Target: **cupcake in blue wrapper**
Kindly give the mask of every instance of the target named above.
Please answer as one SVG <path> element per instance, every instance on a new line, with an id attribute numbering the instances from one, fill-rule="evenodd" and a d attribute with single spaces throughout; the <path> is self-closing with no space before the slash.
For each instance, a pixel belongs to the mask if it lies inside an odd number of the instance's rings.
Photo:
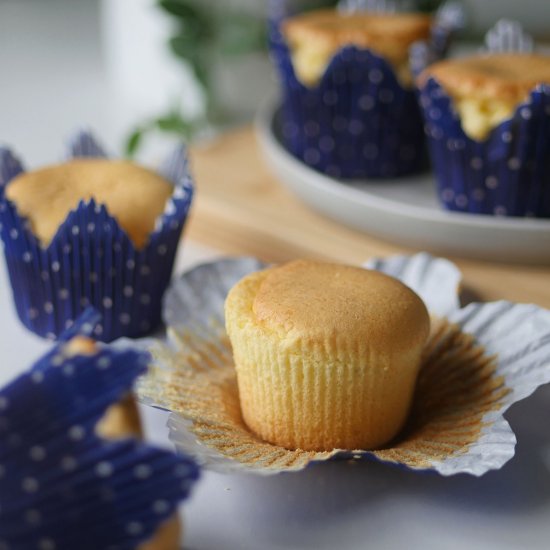
<path id="1" fill-rule="evenodd" d="M 449 210 L 478 214 L 506 216 L 550 217 L 550 56 L 519 51 L 501 51 L 495 51 L 464 58 L 442 61 L 427 68 L 419 77 L 420 99 L 426 125 L 426 131 L 441 204 Z M 503 32 L 507 42 L 513 42 L 507 33 L 518 31 L 505 22 Z"/>
<path id="2" fill-rule="evenodd" d="M 144 352 L 98 347 L 89 337 L 96 325 L 94 316 L 88 312 L 61 340 L 52 351 L 39 360 L 32 368 L 0 391 L 0 548 L 25 550 L 39 548 L 96 550 L 100 548 L 162 548 L 156 542 L 182 499 L 186 498 L 198 476 L 198 468 L 191 459 L 149 446 L 122 432 L 117 439 L 106 439 L 98 435 L 97 428 L 115 404 L 126 398 L 136 377 L 145 372 L 149 356 Z M 177 545 L 175 538 L 171 547 Z"/>
<path id="3" fill-rule="evenodd" d="M 161 298 L 170 278 L 178 245 L 192 199 L 193 189 L 185 148 L 180 147 L 169 156 L 158 174 L 128 162 L 108 160 L 100 147 L 89 133 L 78 133 L 70 143 L 65 163 L 26 173 L 18 159 L 7 149 L 0 149 L 0 230 L 17 312 L 25 327 L 41 336 L 56 338 L 90 305 L 102 313 L 103 322 L 96 327 L 96 337 L 104 341 L 110 341 L 122 336 L 135 337 L 148 333 L 157 327 L 160 321 Z"/>
<path id="4" fill-rule="evenodd" d="M 409 57 L 411 45 L 420 41 L 427 44 L 432 58 L 439 58 L 445 53 L 452 30 L 448 25 L 437 25 L 436 20 L 425 14 L 397 13 L 348 12 L 341 10 L 317 10 L 287 17 L 280 9 L 271 20 L 271 47 L 282 85 L 282 106 L 280 116 L 281 133 L 287 150 L 313 168 L 336 178 L 388 178 L 415 173 L 426 167 L 426 158 L 422 119 L 414 89 Z"/>

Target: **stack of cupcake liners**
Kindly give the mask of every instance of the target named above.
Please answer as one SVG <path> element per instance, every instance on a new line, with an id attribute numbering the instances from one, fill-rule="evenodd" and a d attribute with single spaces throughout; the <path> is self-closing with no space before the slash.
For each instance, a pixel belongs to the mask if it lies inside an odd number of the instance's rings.
<path id="1" fill-rule="evenodd" d="M 281 5 L 272 9 L 270 24 L 270 45 L 273 59 L 280 77 L 282 92 L 282 105 L 280 116 L 281 135 L 288 150 L 312 168 L 336 178 L 348 179 L 369 178 L 389 178 L 416 173 L 427 167 L 427 160 L 422 119 L 414 88 L 404 88 L 397 79 L 391 64 L 370 50 L 349 46 L 344 47 L 333 57 L 318 84 L 312 87 L 304 86 L 296 76 L 289 49 L 281 33 L 280 25 L 288 14 Z M 445 53 L 454 28 L 448 23 L 454 19 L 448 17 L 433 25 L 431 42 L 426 45 L 432 59 L 438 59 Z"/>
<path id="2" fill-rule="evenodd" d="M 515 455 L 516 436 L 503 415 L 514 403 L 531 395 L 540 385 L 550 382 L 550 312 L 534 305 L 505 302 L 473 303 L 461 309 L 459 301 L 460 272 L 452 262 L 422 253 L 412 256 L 401 256 L 369 261 L 365 266 L 382 271 L 403 281 L 421 296 L 432 316 L 432 332 L 426 348 L 408 423 L 397 438 L 379 450 L 337 449 L 327 452 L 310 452 L 288 449 L 262 441 L 244 423 L 240 410 L 235 368 L 229 343 L 223 324 L 224 301 L 228 291 L 239 279 L 265 265 L 252 258 L 216 261 L 195 268 L 174 281 L 167 292 L 164 310 L 169 340 L 149 347 L 153 357 L 150 374 L 142 379 L 136 390 L 143 403 L 172 411 L 169 421 L 170 437 L 180 451 L 192 454 L 205 467 L 224 472 L 246 472 L 264 475 L 301 470 L 316 462 L 338 459 L 374 460 L 415 471 L 431 471 L 446 476 L 464 473 L 479 476 L 501 467 Z"/>
<path id="3" fill-rule="evenodd" d="M 176 511 L 178 502 L 187 497 L 198 476 L 198 468 L 191 459 L 149 446 L 135 439 L 106 440 L 96 435 L 96 426 L 109 407 L 127 395 L 137 377 L 145 373 L 149 357 L 147 353 L 130 350 L 99 347 L 94 355 L 74 355 L 67 353 L 64 347 L 72 337 L 92 334 L 99 316 L 88 310 L 62 338 L 60 342 L 31 368 L 0 391 L 0 548 L 34 549 L 38 548 L 131 549 L 152 536 L 160 525 Z"/>
<path id="4" fill-rule="evenodd" d="M 157 327 L 160 321 L 161 298 L 170 279 L 175 256 L 193 195 L 193 185 L 189 173 L 185 147 L 177 148 L 166 160 L 160 171 L 161 175 L 174 184 L 174 191 L 144 249 L 137 249 L 104 206 L 93 201 L 82 202 L 66 217 L 49 246 L 43 247 L 33 233 L 27 220 L 20 216 L 15 205 L 6 198 L 5 190 L 10 181 L 24 170 L 22 165 L 8 149 L 0 149 L 0 234 L 3 240 L 7 266 L 18 316 L 28 329 L 43 337 L 56 338 L 90 305 L 102 313 L 102 323 L 98 324 L 94 336 L 104 341 L 112 341 L 122 336 L 135 337 L 149 333 Z M 89 132 L 80 132 L 70 142 L 67 154 L 68 159 L 83 157 L 105 157 L 104 151 Z"/>

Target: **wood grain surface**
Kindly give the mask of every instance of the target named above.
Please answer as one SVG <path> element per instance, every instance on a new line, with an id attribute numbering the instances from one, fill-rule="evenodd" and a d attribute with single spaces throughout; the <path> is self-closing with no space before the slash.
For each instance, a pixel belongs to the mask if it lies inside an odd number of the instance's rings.
<path id="1" fill-rule="evenodd" d="M 315 212 L 301 202 L 274 179 L 265 163 L 251 127 L 245 127 L 226 134 L 214 141 L 194 148 L 190 154 L 197 187 L 196 199 L 187 231 L 187 237 L 220 250 L 229 255 L 252 255 L 271 262 L 281 262 L 300 257 L 316 258 L 358 264 L 373 256 L 384 256 L 401 253 L 413 253 L 418 251 L 387 242 L 341 225 Z M 534 303 L 550 309 L 550 268 L 493 263 L 450 257 L 461 269 L 464 275 L 464 301 L 480 300 L 485 301 L 504 299 L 520 302 Z"/>

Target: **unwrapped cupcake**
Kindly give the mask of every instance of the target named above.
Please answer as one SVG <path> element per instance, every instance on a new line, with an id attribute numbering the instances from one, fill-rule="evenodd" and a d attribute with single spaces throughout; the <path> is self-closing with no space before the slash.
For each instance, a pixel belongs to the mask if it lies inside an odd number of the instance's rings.
<path id="1" fill-rule="evenodd" d="M 67 162 L 28 172 L 8 149 L 0 149 L 0 227 L 7 265 L 18 315 L 27 328 L 42 336 L 55 338 L 64 330 L 90 305 L 102 313 L 103 322 L 97 326 L 95 336 L 106 342 L 122 336 L 136 337 L 151 332 L 160 322 L 161 298 L 170 278 L 177 248 L 192 199 L 193 187 L 188 170 L 186 152 L 182 147 L 173 152 L 158 173 L 129 162 L 106 159 L 101 148 L 88 133 L 80 133 L 71 141 Z"/>
<path id="2" fill-rule="evenodd" d="M 446 47 L 440 33 L 434 33 L 435 24 L 430 16 L 418 13 L 354 12 L 324 9 L 282 18 L 272 24 L 272 51 L 280 76 L 282 91 L 281 130 L 283 142 L 290 152 L 315 169 L 337 178 L 386 178 L 414 173 L 425 167 L 423 124 L 412 84 L 413 80 L 409 64 L 409 49 L 415 42 L 428 42 L 433 48 L 433 57 L 440 57 Z M 434 34 L 439 38 L 435 41 L 431 40 Z"/>
<path id="3" fill-rule="evenodd" d="M 441 61 L 430 66 L 421 74 L 418 81 L 429 146 L 441 203 L 447 209 L 470 213 L 510 216 L 550 217 L 550 55 L 521 51 L 503 51 L 499 49 L 472 56 Z M 519 33 L 516 23 L 502 22 L 495 29 L 492 36 L 513 43 L 512 38 Z"/>
<path id="4" fill-rule="evenodd" d="M 61 336 L 60 342 L 28 371 L 0 390 L 0 547 L 16 549 L 71 549 L 94 550 L 111 548 L 149 550 L 172 550 L 179 547 L 178 521 L 173 519 L 179 502 L 187 497 L 198 476 L 198 468 L 190 458 L 147 445 L 138 439 L 139 423 L 136 409 L 128 405 L 128 394 L 136 378 L 145 372 L 149 357 L 147 353 L 99 346 L 89 337 L 95 325 L 95 316 L 90 312 L 76 322 L 71 332 Z"/>

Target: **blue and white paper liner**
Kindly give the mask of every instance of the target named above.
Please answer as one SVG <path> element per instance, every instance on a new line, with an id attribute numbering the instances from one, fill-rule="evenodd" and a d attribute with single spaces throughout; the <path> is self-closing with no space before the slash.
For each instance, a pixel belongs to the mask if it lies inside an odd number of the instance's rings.
<path id="1" fill-rule="evenodd" d="M 318 84 L 312 87 L 305 86 L 296 76 L 289 49 L 279 28 L 286 14 L 284 9 L 278 6 L 272 10 L 270 25 L 270 40 L 272 57 L 278 71 L 282 90 L 282 123 L 281 134 L 288 151 L 313 168 L 336 178 L 348 179 L 361 178 L 390 178 L 419 172 L 427 166 L 423 125 L 415 90 L 400 85 L 391 64 L 369 50 L 350 46 L 344 47 L 334 56 Z M 440 26 L 435 24 L 431 43 L 427 46 L 433 59 L 440 58 L 446 51 L 452 30 L 446 23 Z"/>
<path id="2" fill-rule="evenodd" d="M 145 335 L 155 329 L 160 321 L 162 296 L 169 282 L 177 249 L 193 195 L 193 184 L 189 173 L 186 151 L 180 146 L 167 159 L 159 173 L 174 184 L 174 191 L 157 223 L 146 246 L 138 250 L 105 207 L 92 201 L 80 203 L 68 216 L 49 245 L 44 249 L 33 233 L 27 220 L 20 216 L 15 205 L 6 198 L 5 190 L 10 181 L 25 169 L 9 149 L 0 149 L 0 235 L 4 243 L 5 256 L 17 312 L 24 325 L 33 332 L 43 337 L 54 338 L 63 332 L 87 307 L 92 306 L 101 313 L 103 321 L 97 325 L 95 337 L 104 341 L 111 341 L 123 336 L 134 337 Z M 66 157 L 70 159 L 80 157 L 104 157 L 105 153 L 90 133 L 81 132 L 70 141 Z"/>
<path id="3" fill-rule="evenodd" d="M 462 212 L 503 216 L 540 217 L 550 217 L 550 86 L 542 85 L 535 87 L 527 101 L 518 106 L 513 116 L 493 129 L 485 141 L 475 140 L 466 135 L 451 99 L 436 80 L 431 77 L 420 91 L 420 100 L 425 120 L 425 128 L 440 201 L 446 209 Z"/>
<path id="4" fill-rule="evenodd" d="M 68 549 L 97 550 L 101 548 L 133 549 L 153 535 L 161 524 L 175 512 L 179 501 L 187 497 L 198 476 L 197 466 L 191 459 L 147 445 L 135 439 L 104 440 L 96 434 L 95 427 L 108 408 L 126 395 L 136 378 L 144 373 L 149 359 L 148 354 L 127 349 L 98 348 L 96 355 L 68 355 L 63 348 L 72 335 L 92 335 L 97 317 L 90 312 L 85 314 L 50 352 L 39 360 L 31 369 L 0 390 L 0 549 Z"/>
<path id="5" fill-rule="evenodd" d="M 503 415 L 511 405 L 533 393 L 540 385 L 550 382 L 550 312 L 536 306 L 503 302 L 470 305 L 460 309 L 458 297 L 461 274 L 452 262 L 423 253 L 410 257 L 404 256 L 373 260 L 366 265 L 397 277 L 420 294 L 431 312 L 448 320 L 448 329 L 431 352 L 437 358 L 449 338 L 465 341 L 466 347 L 459 350 L 467 366 L 475 369 L 470 374 L 478 373 L 481 386 L 477 388 L 490 399 L 490 406 L 467 411 L 466 418 L 454 420 L 444 414 L 436 422 L 449 427 L 442 433 L 443 443 L 438 446 L 427 433 L 427 446 L 408 450 L 399 447 L 411 434 L 382 451 L 339 450 L 323 453 L 291 451 L 260 441 L 251 434 L 243 444 L 234 444 L 234 423 L 230 429 L 225 414 L 216 413 L 215 428 L 199 420 L 197 411 L 173 412 L 169 421 L 171 439 L 180 450 L 192 454 L 206 467 L 225 472 L 249 472 L 264 475 L 301 470 L 313 462 L 339 458 L 373 459 L 417 470 L 431 470 L 443 475 L 466 473 L 477 476 L 501 467 L 514 456 L 516 437 Z M 239 407 L 231 355 L 223 325 L 223 298 L 230 287 L 243 276 L 264 266 L 255 259 L 246 258 L 214 262 L 197 267 L 173 282 L 168 293 L 173 299 L 165 304 L 165 314 L 170 323 L 168 345 L 157 345 L 153 350 L 154 368 L 138 387 L 138 395 L 145 403 L 169 410 L 176 403 L 181 404 L 181 392 L 186 390 L 178 382 L 178 375 L 187 385 L 193 378 L 197 389 L 196 404 L 215 398 L 215 394 L 223 392 L 236 397 L 224 402 L 227 412 Z M 460 444 L 474 419 L 479 428 L 475 440 Z M 449 370 L 456 366 L 455 348 L 450 347 Z M 490 371 L 492 383 L 486 386 L 483 381 Z M 467 386 L 471 379 L 453 382 Z M 410 452 L 412 460 L 402 460 Z M 441 389 L 448 392 L 448 383 Z M 429 454 L 439 447 L 439 453 Z"/>

